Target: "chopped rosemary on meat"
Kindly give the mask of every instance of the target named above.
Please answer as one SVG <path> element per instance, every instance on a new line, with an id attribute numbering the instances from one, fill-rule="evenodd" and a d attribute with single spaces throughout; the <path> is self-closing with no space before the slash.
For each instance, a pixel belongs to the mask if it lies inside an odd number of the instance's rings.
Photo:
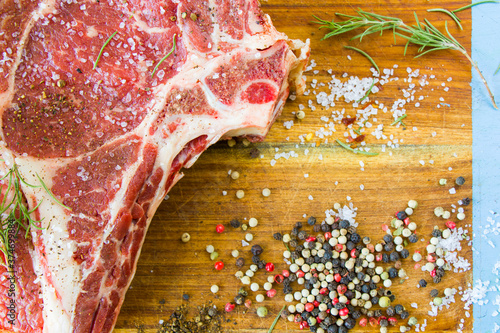
<path id="1" fill-rule="evenodd" d="M 442 50 L 454 50 L 459 52 L 466 57 L 479 74 L 483 83 L 485 86 L 492 101 L 493 106 L 498 109 L 493 95 L 484 77 L 476 64 L 469 55 L 465 48 L 449 33 L 446 20 L 445 23 L 445 29 L 447 36 L 440 31 L 425 18 L 422 24 L 415 13 L 415 17 L 416 25 L 407 25 L 401 19 L 377 14 L 360 10 L 357 10 L 357 15 L 350 15 L 339 13 L 335 14 L 345 20 L 336 22 L 325 20 L 315 17 L 318 21 L 314 22 L 321 25 L 319 29 L 326 28 L 332 30 L 324 35 L 324 39 L 358 29 L 365 30 L 352 38 L 362 40 L 363 37 L 375 33 L 381 33 L 386 30 L 391 30 L 395 40 L 397 35 L 407 40 L 404 51 L 405 56 L 407 49 L 410 44 L 419 45 L 417 58 L 430 52 Z M 452 13 L 469 8 L 474 4 L 457 9 Z"/>
<path id="2" fill-rule="evenodd" d="M 31 228 L 42 230 L 42 228 L 37 225 L 42 221 L 33 219 L 31 215 L 40 205 L 42 202 L 41 200 L 34 208 L 30 210 L 26 207 L 21 187 L 22 184 L 32 188 L 42 188 L 50 195 L 53 200 L 66 209 L 70 209 L 55 198 L 51 191 L 47 187 L 41 178 L 37 175 L 40 185 L 36 185 L 30 184 L 24 180 L 19 171 L 18 166 L 15 164 L 0 180 L 8 180 L 8 184 L 5 191 L 0 190 L 3 197 L 0 203 L 0 249 L 4 254 L 6 260 L 13 250 L 10 245 L 13 241 L 12 237 L 16 238 L 21 228 L 25 230 L 24 238 L 28 238 Z M 12 199 L 8 197 L 12 195 Z"/>
<path id="3" fill-rule="evenodd" d="M 164 60 L 165 60 L 175 51 L 176 47 L 176 34 L 174 34 L 173 37 L 173 43 L 172 48 L 169 53 L 162 58 L 154 68 L 152 73 L 151 76 L 152 77 L 153 77 L 158 68 Z"/>
<path id="4" fill-rule="evenodd" d="M 364 56 L 370 61 L 377 71 L 377 72 L 381 73 L 380 72 L 378 65 L 375 62 L 371 56 L 364 51 L 360 49 L 350 46 L 344 46 L 344 48 L 353 50 L 363 55 Z"/>
<path id="5" fill-rule="evenodd" d="M 93 70 L 95 70 L 104 50 L 104 49 L 109 43 L 112 39 L 117 33 L 119 31 L 115 31 L 105 42 L 101 48 L 97 58 L 95 62 L 94 63 Z"/>
<path id="6" fill-rule="evenodd" d="M 338 139 L 336 139 L 336 141 L 339 145 L 345 149 L 357 154 L 365 155 L 370 156 L 375 156 L 379 155 L 378 153 L 374 152 L 370 152 L 357 150 L 352 148 L 348 145 L 345 143 L 344 143 Z"/>

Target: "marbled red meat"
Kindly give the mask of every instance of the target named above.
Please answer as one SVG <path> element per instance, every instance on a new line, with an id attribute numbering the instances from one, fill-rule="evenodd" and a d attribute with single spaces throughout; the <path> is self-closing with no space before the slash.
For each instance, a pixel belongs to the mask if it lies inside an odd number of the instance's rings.
<path id="1" fill-rule="evenodd" d="M 112 0 L 8 0 L 0 2 L 0 85 L 1 153 L 7 170 L 17 164 L 21 175 L 28 183 L 39 184 L 39 175 L 63 206 L 59 204 L 42 188 L 21 187 L 29 209 L 37 208 L 32 214 L 42 229 L 31 228 L 31 237 L 18 239 L 17 266 L 24 274 L 17 273 L 17 316 L 14 326 L 8 322 L 6 302 L 0 303 L 0 328 L 18 332 L 111 332 L 134 272 L 147 229 L 154 213 L 168 191 L 181 178 L 180 168 L 190 166 L 207 147 L 221 138 L 246 135 L 253 140 L 262 139 L 281 110 L 291 88 L 300 90 L 303 86 L 301 74 L 309 54 L 309 45 L 277 32 L 267 15 L 263 14 L 256 0 L 149 0 L 116 1 Z M 7 268 L 1 266 L 0 297 L 6 301 L 9 284 L 5 277 Z"/>

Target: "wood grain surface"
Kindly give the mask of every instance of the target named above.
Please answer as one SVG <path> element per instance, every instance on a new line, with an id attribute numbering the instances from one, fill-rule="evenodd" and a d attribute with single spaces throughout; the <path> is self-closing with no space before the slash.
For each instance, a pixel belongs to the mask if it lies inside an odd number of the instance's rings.
<path id="1" fill-rule="evenodd" d="M 169 199 L 162 204 L 153 220 L 144 245 L 134 280 L 124 302 L 115 331 L 119 333 L 157 332 L 159 320 L 166 320 L 177 306 L 185 304 L 192 308 L 211 300 L 220 306 L 233 299 L 240 287 L 230 250 L 237 249 L 250 262 L 249 247 L 241 247 L 244 231 L 232 229 L 228 224 L 231 219 L 257 218 L 260 224 L 250 232 L 254 235 L 254 243 L 264 247 L 263 259 L 274 262 L 279 270 L 287 267 L 282 260 L 283 245 L 272 238 L 273 233 L 279 231 L 288 232 L 297 221 L 305 221 L 304 214 L 322 219 L 335 202 L 346 204 L 348 195 L 356 208 L 360 234 L 377 240 L 384 234 L 380 225 L 390 222 L 394 212 L 405 208 L 409 199 L 416 199 L 420 204 L 412 219 L 418 223 L 418 233 L 428 239 L 434 225 L 444 226 L 444 221 L 432 215 L 435 206 L 449 207 L 460 199 L 471 196 L 472 180 L 472 147 L 470 65 L 462 55 L 449 51 L 436 52 L 414 60 L 416 48 L 411 46 L 403 57 L 404 42 L 399 39 L 395 45 L 390 34 L 365 38 L 361 43 L 348 40 L 353 34 L 321 41 L 324 32 L 311 23 L 313 14 L 331 20 L 336 12 L 353 13 L 356 8 L 402 18 L 405 22 L 412 23 L 414 10 L 421 18 L 426 17 L 442 30 L 447 19 L 451 34 L 470 51 L 470 11 L 459 12 L 464 30 L 459 30 L 450 18 L 441 13 L 427 13 L 426 9 L 439 8 L 455 9 L 469 3 L 465 1 L 341 1 L 270 0 L 262 2 L 262 9 L 271 16 L 276 27 L 292 38 L 311 39 L 311 58 L 317 62 L 318 75 L 307 71 L 308 85 L 314 77 L 321 82 L 327 82 L 329 68 L 339 78 L 344 73 L 361 77 L 370 77 L 370 63 L 358 53 L 344 49 L 343 45 L 352 45 L 370 53 L 381 69 L 398 65 L 393 74 L 401 79 L 387 85 L 373 98 L 389 106 L 409 85 L 403 79 L 407 77 L 407 68 L 420 69 L 421 75 L 436 76 L 415 96 L 426 95 L 419 107 L 407 105 L 406 130 L 390 126 L 391 114 L 379 112 L 377 122 L 385 124 L 384 133 L 403 140 L 398 148 L 375 157 L 355 155 L 335 145 L 334 138 L 343 139 L 344 126 L 336 124 L 337 132 L 327 140 L 316 138 L 301 146 L 298 135 L 313 133 L 325 124 L 319 118 L 331 116 L 332 109 L 311 111 L 306 107 L 306 118 L 298 122 L 292 113 L 299 110 L 299 104 L 307 104 L 312 95 L 299 97 L 294 101 L 289 101 L 264 142 L 252 144 L 247 147 L 240 143 L 231 149 L 223 141 L 208 149 L 169 194 Z M 415 270 L 410 259 L 403 264 L 411 278 L 402 284 L 396 283 L 392 288 L 398 302 L 406 306 L 421 324 L 427 318 L 426 332 L 456 331 L 464 317 L 464 332 L 472 332 L 472 318 L 466 318 L 459 294 L 456 303 L 437 317 L 428 316 L 431 289 L 437 288 L 442 291 L 449 286 L 466 288 L 472 277 L 472 273 L 448 273 L 437 287 L 431 282 L 427 288 L 416 288 L 417 280 L 429 277 L 419 270 Z M 255 306 L 245 313 L 243 306 L 228 315 L 225 332 L 266 332 L 278 311 L 285 304 L 281 290 L 276 298 L 264 300 L 271 314 L 263 319 L 256 317 Z M 227 267 L 217 272 L 204 248 L 209 244 L 213 244 Z M 279 159 L 273 168 L 270 163 L 277 149 L 281 152 L 296 151 L 298 158 Z M 299 331 L 296 324 L 280 320 L 274 332 Z M 453 196 L 448 192 L 457 176 L 465 176 L 466 182 Z M 379 152 L 382 142 L 367 134 L 367 144 Z M 339 100 L 335 108 L 353 114 L 352 105 Z M 468 205 L 462 226 L 472 224 L 472 208 Z M 472 261 L 471 249 L 466 246 L 459 254 Z M 419 242 L 409 247 L 410 253 L 417 249 L 424 250 L 426 243 Z M 220 235 L 214 231 L 218 223 L 226 224 L 226 232 Z M 190 233 L 191 241 L 183 244 L 179 238 L 184 231 Z M 236 181 L 229 177 L 228 170 L 237 170 L 241 176 Z M 267 275 L 260 271 L 254 279 L 262 285 Z M 209 291 L 212 284 L 220 285 L 220 292 L 215 296 Z M 251 158 L 250 153 L 256 147 L 264 158 Z M 235 192 L 240 189 L 246 191 L 243 200 L 236 199 Z M 271 197 L 263 197 L 260 191 L 267 187 L 272 191 Z M 287 130 L 282 123 L 294 119 L 295 125 Z M 448 186 L 438 186 L 439 178 L 448 179 Z M 374 328 L 358 328 L 353 332 L 378 331 Z M 183 301 L 182 294 L 190 295 L 189 302 Z M 419 305 L 416 310 L 409 305 L 414 301 Z M 360 166 L 360 161 L 364 162 L 364 172 Z M 442 83 L 450 88 L 445 92 Z"/>

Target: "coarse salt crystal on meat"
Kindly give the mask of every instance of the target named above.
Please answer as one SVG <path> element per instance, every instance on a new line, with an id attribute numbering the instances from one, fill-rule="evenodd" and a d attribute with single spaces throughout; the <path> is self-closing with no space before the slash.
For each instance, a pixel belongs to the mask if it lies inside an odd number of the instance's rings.
<path id="1" fill-rule="evenodd" d="M 274 28 L 269 17 L 262 13 L 256 0 L 191 1 L 171 0 L 115 2 L 111 0 L 91 1 L 24 0 L 1 2 L 0 19 L 4 34 L 0 35 L 0 53 L 5 55 L 0 63 L 0 97 L 2 156 L 9 166 L 18 165 L 21 174 L 29 184 L 38 184 L 38 174 L 56 197 L 70 209 L 60 206 L 41 188 L 21 187 L 30 210 L 40 204 L 33 214 L 34 219 L 42 219 L 41 230 L 32 229 L 30 241 L 20 240 L 26 250 L 18 255 L 26 273 L 18 281 L 19 295 L 24 295 L 23 301 L 18 303 L 17 322 L 13 327 L 3 315 L 0 319 L 0 328 L 20 332 L 111 332 L 134 272 L 146 231 L 154 213 L 168 191 L 181 177 L 180 169 L 192 165 L 202 151 L 221 138 L 244 136 L 253 141 L 262 140 L 282 109 L 291 88 L 301 93 L 304 87 L 302 74 L 309 56 L 309 43 L 291 39 Z M 7 312 L 4 301 L 0 306 L 1 313 Z"/>

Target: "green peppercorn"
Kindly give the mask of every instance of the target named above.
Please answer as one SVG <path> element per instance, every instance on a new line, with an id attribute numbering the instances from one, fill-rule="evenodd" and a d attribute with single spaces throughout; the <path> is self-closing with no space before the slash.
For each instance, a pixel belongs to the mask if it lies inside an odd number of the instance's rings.
<path id="1" fill-rule="evenodd" d="M 413 326 L 417 324 L 418 322 L 417 318 L 415 317 L 410 317 L 408 321 L 408 325 L 411 326 Z"/>
<path id="2" fill-rule="evenodd" d="M 437 306 L 441 305 L 442 303 L 442 298 L 439 297 L 435 297 L 433 301 L 434 305 Z"/>
<path id="3" fill-rule="evenodd" d="M 389 298 L 390 297 L 384 296 L 382 298 L 381 296 L 378 303 L 380 307 L 386 308 L 390 306 L 391 302 Z"/>
<path id="4" fill-rule="evenodd" d="M 218 252 L 215 251 L 210 254 L 210 258 L 211 260 L 215 260 L 217 259 L 219 255 L 218 256 Z"/>
<path id="5" fill-rule="evenodd" d="M 268 309 L 266 307 L 262 306 L 257 309 L 257 315 L 262 318 L 267 316 L 268 314 Z"/>

